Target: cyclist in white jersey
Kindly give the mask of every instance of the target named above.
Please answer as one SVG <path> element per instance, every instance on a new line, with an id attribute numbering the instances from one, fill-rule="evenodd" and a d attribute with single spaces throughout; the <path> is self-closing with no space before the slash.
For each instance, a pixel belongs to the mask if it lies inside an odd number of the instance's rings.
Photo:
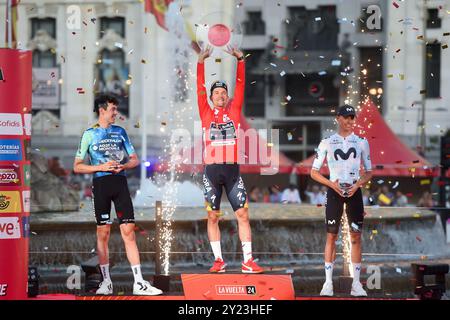
<path id="1" fill-rule="evenodd" d="M 345 105 L 339 108 L 336 119 L 338 124 L 338 133 L 322 140 L 318 147 L 311 171 L 311 178 L 328 187 L 326 206 L 326 220 L 327 238 L 324 255 L 326 280 L 320 294 L 324 296 L 333 296 L 332 272 L 336 255 L 335 250 L 339 227 L 344 205 L 346 203 L 346 212 L 350 228 L 351 240 L 351 258 L 354 274 L 351 295 L 356 296 L 368 296 L 360 283 L 361 259 L 361 234 L 363 225 L 364 211 L 361 187 L 372 178 L 369 146 L 367 140 L 358 136 L 353 133 L 356 114 L 353 106 Z M 320 169 L 326 158 L 330 174 L 329 180 L 320 173 Z M 360 177 L 361 161 L 364 168 L 364 172 Z"/>

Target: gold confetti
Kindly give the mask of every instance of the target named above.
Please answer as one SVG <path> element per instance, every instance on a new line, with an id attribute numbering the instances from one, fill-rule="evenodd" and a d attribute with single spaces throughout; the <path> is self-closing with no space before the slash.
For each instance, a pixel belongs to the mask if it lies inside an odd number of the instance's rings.
<path id="1" fill-rule="evenodd" d="M 134 126 L 134 128 L 140 128 L 140 124 L 138 121 Z"/>
<path id="2" fill-rule="evenodd" d="M 216 64 L 217 63 L 221 63 L 221 59 L 220 58 L 216 58 L 218 59 L 215 59 Z"/>
<path id="3" fill-rule="evenodd" d="M 393 78 L 393 74 L 387 74 L 387 78 Z"/>
<path id="4" fill-rule="evenodd" d="M 400 80 L 404 80 L 405 79 L 405 75 L 403 74 L 399 74 Z"/>
<path id="5" fill-rule="evenodd" d="M 445 43 L 443 46 L 442 44 L 442 49 L 447 49 L 448 47 L 447 43 L 446 45 Z"/>

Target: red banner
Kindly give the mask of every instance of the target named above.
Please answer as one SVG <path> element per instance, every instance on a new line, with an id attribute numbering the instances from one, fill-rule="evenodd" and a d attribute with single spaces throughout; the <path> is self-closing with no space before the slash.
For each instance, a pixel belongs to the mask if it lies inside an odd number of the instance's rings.
<path id="1" fill-rule="evenodd" d="M 31 96 L 32 74 L 32 53 L 28 51 L 22 51 L 11 49 L 0 49 L 0 72 L 4 76 L 0 81 L 0 300 L 27 299 L 27 293 L 29 228 L 30 196 L 29 180 L 30 174 L 30 160 L 26 153 L 30 147 L 31 129 Z"/>

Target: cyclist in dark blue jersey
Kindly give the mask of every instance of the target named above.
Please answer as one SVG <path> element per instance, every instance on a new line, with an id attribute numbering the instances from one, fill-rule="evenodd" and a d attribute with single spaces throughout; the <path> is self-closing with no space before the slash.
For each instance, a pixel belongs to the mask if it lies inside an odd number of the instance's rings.
<path id="1" fill-rule="evenodd" d="M 94 212 L 97 223 L 97 251 L 99 258 L 100 268 L 102 272 L 103 280 L 96 294 L 109 295 L 113 293 L 113 289 L 109 271 L 109 254 L 108 245 L 110 234 L 110 229 L 112 222 L 110 217 L 111 203 L 113 201 L 120 226 L 120 230 L 125 246 L 127 257 L 131 265 L 134 278 L 133 293 L 137 295 L 160 295 L 162 291 L 150 285 L 148 281 L 144 280 L 141 273 L 139 253 L 136 243 L 134 228 L 135 228 L 134 212 L 125 174 L 125 170 L 134 168 L 139 165 L 139 161 L 125 130 L 119 126 L 113 125 L 118 114 L 118 101 L 114 96 L 102 95 L 95 100 L 94 109 L 98 116 L 98 121 L 95 125 L 84 132 L 74 162 L 74 173 L 93 174 L 93 192 Z M 90 159 L 90 164 L 83 163 L 87 154 Z"/>

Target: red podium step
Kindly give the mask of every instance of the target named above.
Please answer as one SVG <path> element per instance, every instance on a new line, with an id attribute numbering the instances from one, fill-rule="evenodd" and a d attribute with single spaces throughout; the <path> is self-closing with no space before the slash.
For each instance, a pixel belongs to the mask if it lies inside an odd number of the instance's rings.
<path id="1" fill-rule="evenodd" d="M 293 283 L 290 275 L 274 275 L 252 274 L 182 274 L 181 277 L 186 300 L 295 300 Z"/>

